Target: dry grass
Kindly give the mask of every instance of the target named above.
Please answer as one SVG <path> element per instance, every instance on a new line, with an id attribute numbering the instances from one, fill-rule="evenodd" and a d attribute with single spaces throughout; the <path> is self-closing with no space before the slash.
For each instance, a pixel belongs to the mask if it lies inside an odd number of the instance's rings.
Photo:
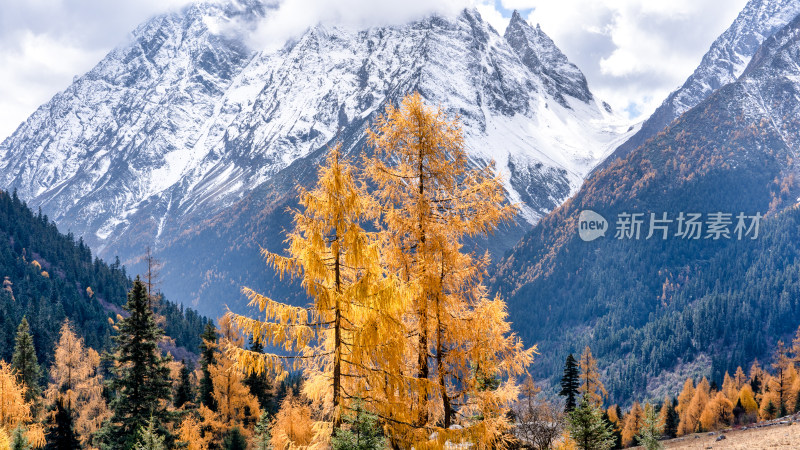
<path id="1" fill-rule="evenodd" d="M 800 449 L 800 416 L 796 415 L 769 422 L 754 424 L 751 428 L 727 430 L 713 434 L 705 433 L 700 433 L 669 440 L 663 442 L 665 449 L 683 449 L 702 450 L 711 449 L 715 450 L 722 449 L 750 450 L 773 449 Z M 724 435 L 725 439 L 717 441 L 719 435 Z"/>

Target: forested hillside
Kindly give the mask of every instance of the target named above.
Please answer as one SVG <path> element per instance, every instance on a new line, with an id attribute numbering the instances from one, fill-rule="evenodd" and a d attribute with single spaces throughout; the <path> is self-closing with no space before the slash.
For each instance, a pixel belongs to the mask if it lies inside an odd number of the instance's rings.
<path id="1" fill-rule="evenodd" d="M 81 239 L 76 240 L 71 233 L 62 235 L 46 215 L 33 213 L 16 195 L 0 191 L 0 299 L 0 358 L 9 361 L 13 352 L 16 329 L 23 317 L 28 317 L 39 361 L 50 363 L 58 336 L 60 324 L 68 317 L 79 336 L 83 337 L 87 346 L 100 350 L 108 348 L 111 343 L 112 327 L 108 320 L 123 312 L 122 307 L 126 300 L 126 294 L 133 284 L 131 278 L 119 261 L 109 264 L 95 257 Z M 207 320 L 193 311 L 162 300 L 157 307 L 158 314 L 163 316 L 167 335 L 173 338 L 177 347 L 196 354 L 201 341 L 199 336 Z"/>

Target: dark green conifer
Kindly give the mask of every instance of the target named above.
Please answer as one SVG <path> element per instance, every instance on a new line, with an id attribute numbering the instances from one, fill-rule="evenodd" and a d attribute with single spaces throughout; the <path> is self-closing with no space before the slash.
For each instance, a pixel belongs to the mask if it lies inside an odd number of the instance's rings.
<path id="1" fill-rule="evenodd" d="M 180 372 L 179 384 L 176 390 L 174 401 L 174 406 L 178 409 L 188 402 L 194 402 L 194 391 L 190 379 L 191 369 L 184 360 Z"/>
<path id="2" fill-rule="evenodd" d="M 113 372 L 114 377 L 111 384 L 114 395 L 111 405 L 113 415 L 110 421 L 110 428 L 104 436 L 112 448 L 126 449 L 131 447 L 136 440 L 139 431 L 147 429 L 151 422 L 157 424 L 159 431 L 162 435 L 166 434 L 165 424 L 170 421 L 170 415 L 166 409 L 164 400 L 171 400 L 171 385 L 167 363 L 171 357 L 162 357 L 158 343 L 164 332 L 156 324 L 153 312 L 150 307 L 145 285 L 137 277 L 131 290 L 128 294 L 128 300 L 124 308 L 131 315 L 118 323 L 119 333 L 113 340 L 117 343 L 114 355 L 117 365 Z"/>
<path id="3" fill-rule="evenodd" d="M 213 383 L 210 372 L 209 367 L 215 363 L 215 349 L 217 338 L 216 327 L 209 321 L 201 335 L 202 341 L 200 345 L 201 354 L 200 360 L 202 376 L 200 381 L 199 392 L 199 402 L 213 411 L 216 411 L 216 403 L 213 394 Z"/>
<path id="4" fill-rule="evenodd" d="M 41 378 L 41 373 L 28 321 L 24 316 L 17 329 L 14 351 L 11 365 L 16 372 L 18 380 L 27 388 L 25 395 L 26 401 L 37 401 L 41 395 L 41 388 L 39 382 Z"/>
<path id="5" fill-rule="evenodd" d="M 64 405 L 62 401 L 57 401 L 54 419 L 54 424 L 48 437 L 48 441 L 47 450 L 68 450 L 81 449 L 80 444 L 75 434 L 72 416 L 72 412 L 69 404 Z"/>
<path id="6" fill-rule="evenodd" d="M 578 393 L 579 383 L 579 372 L 577 362 L 572 354 L 569 354 L 565 361 L 564 372 L 561 381 L 562 390 L 558 394 L 566 397 L 565 408 L 565 413 L 568 413 L 576 407 L 576 398 Z"/>

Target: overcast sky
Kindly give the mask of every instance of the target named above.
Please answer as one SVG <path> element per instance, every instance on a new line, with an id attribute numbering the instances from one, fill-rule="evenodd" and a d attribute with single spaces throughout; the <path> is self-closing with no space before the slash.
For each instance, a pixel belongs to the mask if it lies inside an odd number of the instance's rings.
<path id="1" fill-rule="evenodd" d="M 282 38 L 273 34 L 277 28 L 288 34 L 311 21 L 337 22 L 365 25 L 412 19 L 433 9 L 441 12 L 454 11 L 468 4 L 475 5 L 484 17 L 502 34 L 513 9 L 517 9 L 533 24 L 538 24 L 585 74 L 592 92 L 632 118 L 645 119 L 671 91 L 680 85 L 698 64 L 713 40 L 727 28 L 745 4 L 745 0 L 445 0 L 432 7 L 430 0 L 405 0 L 401 2 L 380 2 L 373 0 L 284 0 L 275 19 L 260 28 L 270 32 L 254 38 L 257 43 Z M 188 0 L 0 0 L 0 140 L 10 135 L 37 107 L 68 86 L 75 76 L 85 73 L 109 51 L 126 38 L 136 25 L 152 16 L 187 4 Z"/>

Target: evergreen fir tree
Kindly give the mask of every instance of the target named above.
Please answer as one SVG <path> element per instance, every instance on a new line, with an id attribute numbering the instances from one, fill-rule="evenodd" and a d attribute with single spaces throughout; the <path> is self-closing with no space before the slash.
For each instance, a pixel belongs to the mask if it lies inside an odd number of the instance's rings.
<path id="1" fill-rule="evenodd" d="M 770 399 L 765 409 L 766 414 L 768 419 L 772 419 L 776 417 L 776 413 L 778 412 L 778 409 Z"/>
<path id="2" fill-rule="evenodd" d="M 191 370 L 184 360 L 180 372 L 179 384 L 175 394 L 174 405 L 178 409 L 188 402 L 194 402 L 194 394 L 190 379 Z"/>
<path id="3" fill-rule="evenodd" d="M 346 414 L 343 419 L 346 428 L 338 430 L 331 440 L 331 448 L 334 450 L 365 450 L 382 449 L 386 448 L 387 443 L 377 423 L 377 418 L 363 409 L 363 405 L 361 401 L 356 401 L 353 406 L 355 411 L 351 414 Z"/>
<path id="4" fill-rule="evenodd" d="M 224 440 L 223 445 L 224 450 L 247 450 L 247 444 L 245 438 L 238 427 L 233 427 L 230 431 L 226 436 Z"/>
<path id="5" fill-rule="evenodd" d="M 57 401 L 54 419 L 54 425 L 48 439 L 49 443 L 47 447 L 48 450 L 72 450 L 81 448 L 80 444 L 74 430 L 71 408 L 69 404 L 65 405 L 63 401 Z"/>
<path id="6" fill-rule="evenodd" d="M 133 448 L 135 450 L 167 450 L 164 437 L 157 432 L 153 417 L 147 423 L 147 427 L 142 427 L 139 431 L 139 438 Z"/>
<path id="7" fill-rule="evenodd" d="M 124 308 L 130 313 L 130 317 L 120 320 L 118 325 L 119 333 L 113 340 L 118 344 L 114 355 L 117 365 L 112 371 L 115 376 L 110 385 L 115 392 L 111 405 L 113 413 L 111 420 L 111 427 L 104 435 L 104 439 L 111 439 L 110 445 L 115 448 L 130 448 L 135 441 L 137 432 L 148 428 L 148 424 L 157 423 L 162 432 L 170 416 L 163 401 L 170 399 L 171 386 L 167 364 L 170 358 L 161 356 L 158 343 L 163 333 L 155 321 L 153 312 L 150 308 L 145 285 L 137 277 L 131 290 L 128 295 L 128 300 Z"/>
<path id="8" fill-rule="evenodd" d="M 663 434 L 666 438 L 673 438 L 677 436 L 677 432 L 679 421 L 679 416 L 676 410 L 677 400 L 673 398 L 671 402 L 667 403 L 667 412 L 664 425 Z"/>
<path id="9" fill-rule="evenodd" d="M 572 354 L 569 354 L 566 360 L 564 368 L 564 373 L 561 380 L 561 385 L 562 389 L 558 394 L 566 397 L 565 408 L 565 414 L 570 412 L 576 407 L 576 398 L 579 386 L 579 374 L 577 362 Z"/>
<path id="10" fill-rule="evenodd" d="M 647 450 L 659 450 L 663 449 L 663 445 L 659 441 L 661 438 L 663 430 L 662 426 L 659 422 L 659 419 L 657 411 L 653 406 L 647 406 L 645 409 L 645 414 L 642 427 L 637 437 L 637 442 Z"/>
<path id="11" fill-rule="evenodd" d="M 26 436 L 26 429 L 19 425 L 12 434 L 10 450 L 31 450 L 32 448 Z"/>
<path id="12" fill-rule="evenodd" d="M 201 354 L 200 359 L 202 376 L 200 381 L 199 392 L 199 402 L 213 411 L 216 411 L 216 405 L 213 393 L 214 388 L 209 367 L 216 362 L 215 354 L 217 337 L 216 328 L 210 320 L 201 335 L 202 341 L 200 345 Z"/>
<path id="13" fill-rule="evenodd" d="M 750 384 L 751 388 L 754 394 L 758 394 L 761 393 L 761 381 L 759 375 L 755 374 L 750 382 Z"/>
<path id="14" fill-rule="evenodd" d="M 270 416 L 268 412 L 264 411 L 261 416 L 254 429 L 253 450 L 272 450 L 270 430 L 271 423 L 270 422 Z"/>
<path id="15" fill-rule="evenodd" d="M 249 388 L 251 394 L 257 398 L 261 408 L 266 411 L 273 411 L 277 405 L 273 404 L 271 392 L 271 386 L 267 377 L 267 373 L 265 371 L 260 374 L 253 372 L 249 373 L 244 380 L 244 384 Z M 263 353 L 263 344 L 255 339 L 251 335 L 250 342 L 250 351 L 258 353 Z"/>
<path id="16" fill-rule="evenodd" d="M 572 438 L 576 443 L 578 448 L 585 450 L 610 450 L 614 445 L 610 423 L 604 422 L 601 410 L 590 402 L 586 397 L 582 397 L 579 404 L 568 414 L 567 427 Z"/>
<path id="17" fill-rule="evenodd" d="M 27 388 L 25 395 L 26 401 L 33 402 L 38 401 L 41 395 L 41 388 L 39 382 L 41 377 L 41 373 L 32 337 L 30 333 L 30 328 L 27 319 L 23 317 L 17 329 L 14 351 L 12 359 L 12 367 L 16 371 L 18 380 Z"/>

